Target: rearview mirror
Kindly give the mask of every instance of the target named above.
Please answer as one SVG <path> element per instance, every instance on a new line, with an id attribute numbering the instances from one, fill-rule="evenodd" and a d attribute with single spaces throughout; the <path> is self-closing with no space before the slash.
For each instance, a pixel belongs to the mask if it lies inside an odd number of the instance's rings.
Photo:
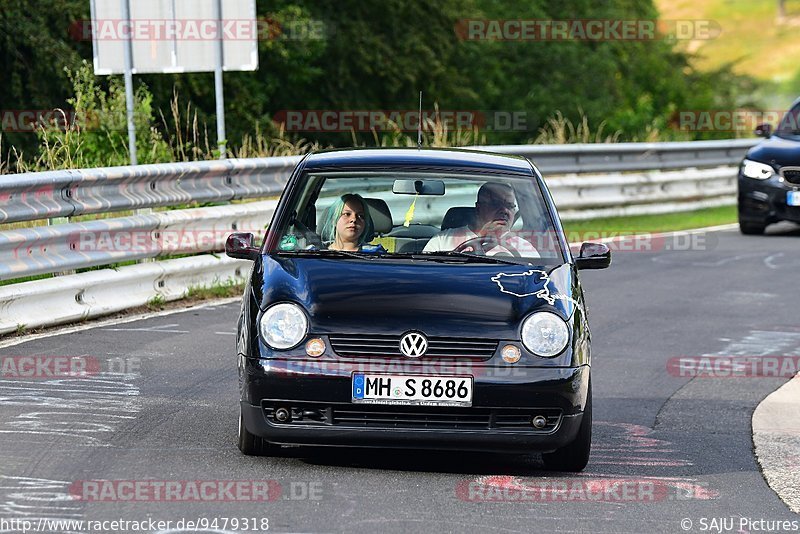
<path id="1" fill-rule="evenodd" d="M 770 124 L 764 123 L 756 126 L 754 132 L 756 136 L 763 137 L 770 137 L 772 132 L 772 128 Z"/>
<path id="2" fill-rule="evenodd" d="M 602 243 L 592 243 L 588 242 L 582 244 L 579 255 L 575 262 L 577 269 L 603 269 L 608 267 L 611 263 L 611 252 L 608 246 Z"/>
<path id="3" fill-rule="evenodd" d="M 260 249 L 254 246 L 254 237 L 252 233 L 233 233 L 226 239 L 225 251 L 227 256 L 232 258 L 249 260 L 253 261 L 257 259 L 260 254 Z"/>
<path id="4" fill-rule="evenodd" d="M 398 179 L 394 181 L 392 192 L 396 194 L 417 195 L 441 196 L 445 194 L 445 183 L 441 180 L 420 180 Z"/>

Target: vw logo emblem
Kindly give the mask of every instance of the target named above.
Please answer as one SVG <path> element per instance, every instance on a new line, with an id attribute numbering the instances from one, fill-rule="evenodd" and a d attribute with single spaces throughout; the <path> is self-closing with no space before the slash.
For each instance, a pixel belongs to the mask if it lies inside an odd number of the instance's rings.
<path id="1" fill-rule="evenodd" d="M 403 336 L 400 341 L 400 349 L 403 355 L 413 358 L 421 357 L 427 350 L 428 346 L 428 342 L 426 338 L 423 334 L 412 332 Z"/>

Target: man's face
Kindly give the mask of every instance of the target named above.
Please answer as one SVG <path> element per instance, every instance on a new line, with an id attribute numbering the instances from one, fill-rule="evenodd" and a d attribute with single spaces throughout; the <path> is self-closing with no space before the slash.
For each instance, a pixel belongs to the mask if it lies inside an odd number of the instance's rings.
<path id="1" fill-rule="evenodd" d="M 502 187 L 487 187 L 482 191 L 477 200 L 476 207 L 478 226 L 483 227 L 489 223 L 493 223 L 492 226 L 498 229 L 508 230 L 513 224 L 515 216 L 517 210 L 515 198 L 513 192 L 510 188 Z"/>

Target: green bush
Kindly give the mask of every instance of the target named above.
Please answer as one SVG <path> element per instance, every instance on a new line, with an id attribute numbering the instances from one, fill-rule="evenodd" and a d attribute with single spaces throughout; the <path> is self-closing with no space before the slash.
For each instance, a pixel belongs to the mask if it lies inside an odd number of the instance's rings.
<path id="1" fill-rule="evenodd" d="M 74 117 L 64 129 L 58 125 L 48 125 L 38 132 L 41 146 L 38 166 L 49 169 L 76 168 L 88 168 L 106 166 L 126 165 L 130 163 L 128 137 L 126 99 L 124 83 L 120 77 L 111 77 L 106 91 L 100 87 L 90 65 L 85 62 L 76 72 L 68 72 L 75 94 L 67 100 L 74 111 Z M 167 162 L 173 161 L 172 149 L 157 127 L 157 120 L 153 108 L 153 97 L 145 85 L 139 85 L 135 92 L 135 105 L 134 122 L 137 139 L 137 155 L 139 164 Z"/>

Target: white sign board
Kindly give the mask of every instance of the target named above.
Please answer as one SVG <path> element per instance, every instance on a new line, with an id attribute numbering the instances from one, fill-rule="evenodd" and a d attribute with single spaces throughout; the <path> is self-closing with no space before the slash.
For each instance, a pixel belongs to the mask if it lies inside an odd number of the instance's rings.
<path id="1" fill-rule="evenodd" d="M 228 71 L 255 71 L 258 67 L 258 48 L 259 26 L 256 20 L 255 0 L 220 0 L 223 21 L 219 25 L 215 17 L 215 0 L 91 0 L 94 70 L 96 75 L 120 74 L 125 72 L 124 48 L 130 38 L 133 55 L 133 74 L 158 73 L 209 72 L 215 70 L 217 49 L 220 33 L 223 40 L 223 68 Z M 130 20 L 123 19 L 123 4 L 129 2 Z"/>

